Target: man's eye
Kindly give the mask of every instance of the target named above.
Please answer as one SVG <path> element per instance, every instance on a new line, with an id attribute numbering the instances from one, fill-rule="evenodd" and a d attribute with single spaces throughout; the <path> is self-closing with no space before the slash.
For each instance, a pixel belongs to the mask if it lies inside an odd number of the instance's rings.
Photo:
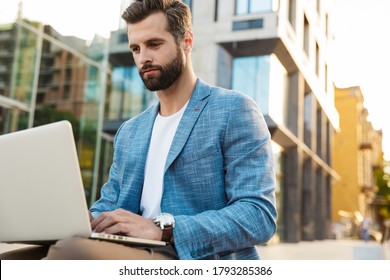
<path id="1" fill-rule="evenodd" d="M 157 47 L 161 45 L 161 43 L 151 43 L 150 46 L 153 47 Z"/>
<path id="2" fill-rule="evenodd" d="M 134 47 L 130 49 L 132 51 L 130 52 L 136 53 L 140 50 L 139 49 L 138 47 Z"/>

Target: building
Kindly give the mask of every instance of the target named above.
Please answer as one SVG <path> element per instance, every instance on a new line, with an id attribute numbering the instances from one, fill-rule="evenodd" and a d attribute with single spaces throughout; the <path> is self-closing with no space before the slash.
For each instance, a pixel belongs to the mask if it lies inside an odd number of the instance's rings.
<path id="1" fill-rule="evenodd" d="M 337 222 L 344 222 L 349 216 L 352 221 L 353 225 L 359 225 L 363 218 L 368 216 L 374 218 L 371 205 L 373 201 L 375 188 L 374 169 L 383 170 L 382 131 L 374 129 L 371 123 L 368 119 L 368 112 L 364 105 L 364 98 L 361 90 L 359 86 L 344 88 L 335 88 L 335 104 L 340 116 L 340 132 L 335 134 L 333 150 L 333 166 L 335 170 L 340 176 L 340 180 L 334 182 L 332 193 L 332 221 Z M 351 235 L 356 234 L 352 230 Z"/>
<path id="2" fill-rule="evenodd" d="M 338 175 L 331 166 L 331 154 L 333 133 L 338 129 L 338 114 L 334 105 L 334 97 L 331 72 L 328 60 L 328 50 L 331 43 L 331 31 L 332 1 L 257 0 L 193 0 L 186 2 L 190 5 L 193 15 L 193 31 L 195 35 L 195 45 L 193 51 L 193 62 L 196 73 L 202 79 L 212 84 L 241 91 L 251 96 L 259 105 L 266 119 L 274 143 L 278 182 L 277 199 L 279 214 L 279 231 L 276 237 L 287 242 L 296 242 L 302 240 L 324 239 L 330 237 L 331 209 L 331 187 L 333 179 L 338 179 Z M 136 73 L 135 66 L 128 49 L 125 29 L 112 33 L 110 44 L 110 61 L 113 73 L 112 88 L 109 105 L 108 118 L 105 123 L 106 133 L 114 133 L 120 121 L 139 113 L 153 102 L 155 97 L 145 89 Z M 123 8 L 128 1 L 124 1 Z"/>
<path id="3" fill-rule="evenodd" d="M 103 118 L 106 83 L 105 78 L 110 72 L 101 61 L 104 50 L 102 43 L 97 39 L 95 44 L 99 46 L 97 51 L 93 46 L 86 48 L 85 41 L 72 37 L 63 37 L 50 26 L 28 21 L 19 17 L 16 22 L 0 26 L 0 134 L 8 133 L 23 129 L 56 121 L 66 119 L 72 123 L 76 142 L 82 175 L 88 199 L 98 183 L 97 169 L 99 164 L 101 137 L 100 133 Z"/>

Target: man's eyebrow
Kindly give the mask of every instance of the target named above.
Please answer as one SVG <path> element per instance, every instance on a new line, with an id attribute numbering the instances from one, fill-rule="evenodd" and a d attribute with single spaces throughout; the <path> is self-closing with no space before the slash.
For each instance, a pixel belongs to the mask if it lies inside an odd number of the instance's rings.
<path id="1" fill-rule="evenodd" d="M 166 40 L 164 38 L 154 37 L 152 38 L 151 38 L 145 41 L 144 43 L 147 44 L 157 42 L 165 42 Z M 139 46 L 139 44 L 131 44 L 130 42 L 129 47 L 131 48 L 135 46 Z"/>
<path id="2" fill-rule="evenodd" d="M 165 42 L 166 40 L 162 38 L 159 38 L 155 37 L 157 38 L 152 38 L 148 39 L 145 43 L 149 43 L 160 42 Z"/>
<path id="3" fill-rule="evenodd" d="M 129 44 L 129 48 L 132 49 L 134 47 L 139 46 L 136 44 Z"/>

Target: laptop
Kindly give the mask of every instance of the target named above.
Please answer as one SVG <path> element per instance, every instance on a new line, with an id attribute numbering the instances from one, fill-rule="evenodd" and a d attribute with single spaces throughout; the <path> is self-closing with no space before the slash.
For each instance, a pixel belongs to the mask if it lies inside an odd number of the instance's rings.
<path id="1" fill-rule="evenodd" d="M 62 239 L 76 236 L 99 239 L 132 245 L 143 246 L 166 246 L 167 242 L 92 232 L 89 220 L 89 216 L 74 138 L 71 124 L 67 121 L 58 122 L 0 136 L 0 243 L 50 244 Z"/>

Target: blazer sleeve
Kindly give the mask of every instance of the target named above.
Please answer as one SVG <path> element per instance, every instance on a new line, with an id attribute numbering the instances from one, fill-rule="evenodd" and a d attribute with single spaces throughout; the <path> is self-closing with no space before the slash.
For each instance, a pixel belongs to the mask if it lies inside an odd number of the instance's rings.
<path id="1" fill-rule="evenodd" d="M 111 211 L 115 210 L 117 207 L 117 203 L 120 193 L 119 179 L 120 180 L 118 173 L 118 164 L 120 160 L 117 158 L 121 156 L 121 151 L 118 147 L 118 142 L 120 142 L 121 135 L 120 132 L 125 124 L 125 123 L 120 126 L 114 140 L 114 153 L 113 162 L 110 168 L 109 173 L 108 181 L 102 186 L 100 198 L 91 206 L 90 211 L 93 217 L 95 218 L 101 214 L 102 212 Z"/>
<path id="2" fill-rule="evenodd" d="M 174 232 L 175 246 L 180 259 L 202 259 L 214 254 L 227 254 L 262 243 L 266 242 L 272 237 L 276 230 L 276 224 L 277 214 L 275 204 L 275 184 L 274 159 L 272 151 L 270 134 L 263 116 L 259 110 L 257 105 L 252 99 L 239 95 L 229 107 L 230 112 L 226 124 L 225 132 L 221 140 L 225 174 L 224 185 L 228 203 L 223 209 L 206 211 L 195 215 L 181 215 L 175 216 L 176 224 Z"/>

